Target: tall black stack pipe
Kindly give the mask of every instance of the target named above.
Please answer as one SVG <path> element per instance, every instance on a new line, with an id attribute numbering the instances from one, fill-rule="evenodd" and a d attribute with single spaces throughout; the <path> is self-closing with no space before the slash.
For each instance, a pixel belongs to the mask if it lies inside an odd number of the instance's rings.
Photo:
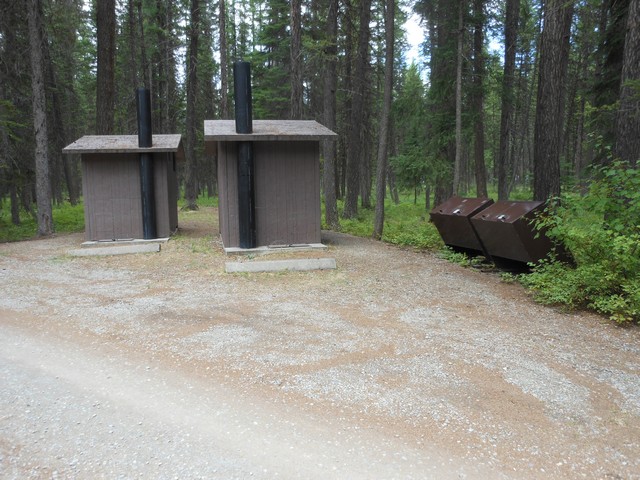
<path id="1" fill-rule="evenodd" d="M 143 234 L 143 239 L 153 239 L 157 237 L 155 206 L 154 183 L 154 171 L 152 153 L 144 152 L 140 154 L 140 171 L 142 210 Z M 145 88 L 138 88 L 136 94 L 138 134 L 138 146 L 141 148 L 148 148 L 152 147 L 152 132 L 150 91 Z"/>
<path id="2" fill-rule="evenodd" d="M 239 242 L 240 248 L 256 248 L 255 209 L 254 178 L 253 147 L 252 142 L 238 142 L 237 161 L 238 187 L 238 209 L 239 231 Z M 252 133 L 252 98 L 250 74 L 250 63 L 242 61 L 238 61 L 233 64 L 234 80 L 234 96 L 236 132 L 243 134 Z"/>

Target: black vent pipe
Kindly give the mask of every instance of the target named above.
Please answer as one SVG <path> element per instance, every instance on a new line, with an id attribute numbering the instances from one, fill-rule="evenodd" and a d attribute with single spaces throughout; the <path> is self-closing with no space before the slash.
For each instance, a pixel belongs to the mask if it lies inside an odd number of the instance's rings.
<path id="1" fill-rule="evenodd" d="M 157 237 L 155 207 L 153 158 L 151 153 L 145 152 L 140 153 L 140 168 L 141 193 L 143 233 L 143 239 L 152 239 Z M 138 146 L 141 148 L 148 148 L 152 147 L 152 132 L 150 91 L 145 88 L 138 88 L 136 94 L 138 134 Z"/>
<path id="2" fill-rule="evenodd" d="M 250 62 L 238 61 L 233 64 L 234 82 L 234 93 L 235 113 L 236 133 L 252 133 L 252 97 L 250 73 Z"/>
<path id="3" fill-rule="evenodd" d="M 253 142 L 237 142 L 238 205 L 239 237 L 240 248 L 256 248 L 256 241 L 255 203 L 254 182 Z M 234 80 L 234 94 L 236 133 L 252 133 L 252 101 L 250 71 L 250 63 L 242 61 L 238 61 L 233 64 Z"/>

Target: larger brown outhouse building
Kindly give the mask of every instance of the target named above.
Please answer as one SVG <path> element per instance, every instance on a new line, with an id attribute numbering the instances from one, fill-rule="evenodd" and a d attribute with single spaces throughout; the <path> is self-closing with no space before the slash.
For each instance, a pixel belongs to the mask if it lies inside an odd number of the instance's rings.
<path id="1" fill-rule="evenodd" d="M 255 231 L 256 246 L 265 247 L 319 244 L 321 240 L 320 150 L 319 143 L 324 139 L 334 140 L 337 135 L 327 128 L 314 121 L 282 120 L 253 120 L 253 133 L 236 133 L 234 120 L 217 120 L 204 122 L 205 144 L 207 149 L 218 152 L 219 227 L 225 249 L 240 248 L 238 209 L 238 145 L 242 142 L 252 142 L 254 167 Z"/>

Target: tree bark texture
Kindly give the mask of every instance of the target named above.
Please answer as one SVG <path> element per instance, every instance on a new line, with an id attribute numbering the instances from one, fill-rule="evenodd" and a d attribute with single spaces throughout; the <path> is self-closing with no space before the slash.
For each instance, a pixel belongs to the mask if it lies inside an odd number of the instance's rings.
<path id="1" fill-rule="evenodd" d="M 453 191 L 454 195 L 460 195 L 460 190 L 462 163 L 462 78 L 464 34 L 464 11 L 467 3 L 463 0 L 458 1 L 458 20 L 457 43 L 456 70 L 456 87 L 455 100 L 456 104 L 455 111 L 455 144 L 456 142 L 455 152 L 453 185 Z"/>
<path id="2" fill-rule="evenodd" d="M 628 12 L 621 83 L 619 108 L 617 113 L 614 152 L 614 156 L 629 163 L 631 167 L 635 168 L 640 157 L 640 92 L 638 88 L 640 77 L 640 0 L 631 0 Z M 635 89 L 633 86 L 630 82 L 635 82 Z"/>
<path id="3" fill-rule="evenodd" d="M 434 192 L 434 204 L 441 204 L 453 195 L 453 182 L 452 173 L 455 161 L 455 82 L 450 81 L 456 76 L 455 62 L 450 62 L 456 51 L 457 38 L 454 34 L 457 28 L 458 20 L 455 9 L 451 9 L 450 3 L 443 0 L 435 2 L 434 22 L 432 26 L 433 36 L 435 40 L 435 47 L 432 51 L 432 59 L 431 86 L 429 94 L 432 123 L 429 127 L 431 137 L 437 140 L 431 149 L 431 153 L 438 164 L 433 175 L 435 185 Z"/>
<path id="4" fill-rule="evenodd" d="M 229 75 L 228 66 L 228 52 L 226 26 L 226 0 L 219 0 L 219 33 L 220 55 L 220 68 L 221 90 L 221 119 L 229 119 L 229 92 L 228 79 Z"/>
<path id="5" fill-rule="evenodd" d="M 505 39 L 505 47 L 504 68 L 501 103 L 501 114 L 499 148 L 497 167 L 498 183 L 498 200 L 505 200 L 509 198 L 511 184 L 510 180 L 513 160 L 510 154 L 510 150 L 514 125 L 513 115 L 515 95 L 514 90 L 515 61 L 517 45 L 519 12 L 520 8 L 520 0 L 507 0 L 506 6 Z"/>
<path id="6" fill-rule="evenodd" d="M 115 88 L 115 39 L 116 25 L 115 0 L 101 0 L 97 3 L 97 80 L 96 103 L 96 134 L 101 135 L 114 134 Z"/>
<path id="7" fill-rule="evenodd" d="M 386 192 L 386 182 L 387 172 L 389 128 L 392 102 L 394 69 L 394 50 L 395 28 L 394 24 L 395 10 L 395 0 L 385 0 L 385 52 L 384 85 L 382 112 L 380 120 L 379 138 L 377 164 L 375 217 L 373 235 L 374 239 L 381 239 L 383 234 L 385 212 L 384 207 Z"/>
<path id="8" fill-rule="evenodd" d="M 301 0 L 292 0 L 290 10 L 291 45 L 290 50 L 291 76 L 291 108 L 290 113 L 291 119 L 301 119 L 303 112 L 303 90 L 302 67 L 302 46 L 301 23 Z"/>
<path id="9" fill-rule="evenodd" d="M 563 129 L 565 84 L 569 49 L 570 29 L 574 4 L 565 0 L 549 0 L 545 6 L 543 30 L 541 36 L 539 81 L 538 86 L 534 136 L 534 190 L 533 195 L 535 200 L 545 201 L 552 197 L 560 195 L 560 168 L 561 134 Z"/>
<path id="10" fill-rule="evenodd" d="M 53 225 L 51 201 L 51 188 L 49 166 L 46 98 L 43 59 L 42 6 L 40 0 L 28 0 L 28 19 L 32 94 L 32 106 L 35 142 L 36 193 L 38 236 L 44 236 L 51 235 L 54 230 Z"/>
<path id="11" fill-rule="evenodd" d="M 476 193 L 478 197 L 488 197 L 487 187 L 485 157 L 484 106 L 484 79 L 485 75 L 484 54 L 484 25 L 485 21 L 484 6 L 484 0 L 473 0 L 474 29 L 473 44 L 473 69 L 474 73 L 473 82 L 473 96 L 472 105 L 474 116 L 474 159 L 475 171 Z"/>
<path id="12" fill-rule="evenodd" d="M 187 74 L 186 138 L 186 174 L 185 199 L 187 203 L 186 208 L 190 210 L 196 210 L 198 193 L 197 161 L 195 145 L 197 138 L 196 111 L 197 78 L 198 64 L 198 47 L 200 32 L 200 0 L 191 0 L 190 9 L 190 21 L 188 55 Z"/>
<path id="13" fill-rule="evenodd" d="M 352 218 L 356 216 L 358 208 L 358 196 L 360 189 L 360 176 L 361 164 L 364 160 L 363 155 L 362 141 L 365 133 L 363 128 L 364 122 L 363 114 L 364 110 L 364 93 L 366 86 L 366 71 L 369 60 L 369 49 L 371 5 L 371 0 L 360 0 L 359 5 L 359 25 L 356 57 L 352 83 L 352 103 L 348 139 L 349 145 L 346 178 L 346 193 L 344 210 L 343 214 L 344 218 Z"/>
<path id="14" fill-rule="evenodd" d="M 128 66 L 129 70 L 128 74 L 131 82 L 130 87 L 132 95 L 136 92 L 136 89 L 140 86 L 139 81 L 139 72 L 137 59 L 138 49 L 138 26 L 136 18 L 136 11 L 134 3 L 134 0 L 128 0 L 127 5 L 127 26 L 129 41 L 129 51 Z M 132 108 L 132 113 L 135 112 Z"/>
<path id="15" fill-rule="evenodd" d="M 323 117 L 324 125 L 331 130 L 335 131 L 336 125 L 337 64 L 338 5 L 339 0 L 329 0 L 326 28 L 326 38 L 327 46 L 325 47 L 323 109 Z M 323 140 L 322 144 L 324 164 L 323 175 L 323 188 L 325 204 L 325 223 L 334 230 L 339 228 L 336 194 L 336 140 Z"/>
<path id="16" fill-rule="evenodd" d="M 138 28 L 140 53 L 142 74 L 141 76 L 144 87 L 151 90 L 150 74 L 150 70 L 147 53 L 144 28 L 144 21 L 142 7 L 142 0 L 137 0 L 136 5 L 138 16 Z M 153 99 L 153 92 L 150 93 Z"/>

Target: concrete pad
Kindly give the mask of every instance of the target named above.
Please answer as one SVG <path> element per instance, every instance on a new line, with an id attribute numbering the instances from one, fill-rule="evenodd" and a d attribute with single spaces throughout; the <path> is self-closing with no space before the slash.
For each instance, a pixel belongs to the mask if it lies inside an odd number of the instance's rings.
<path id="1" fill-rule="evenodd" d="M 96 247 L 71 250 L 67 253 L 72 256 L 99 256 L 118 255 L 142 253 L 158 253 L 161 249 L 161 245 L 158 243 L 149 243 L 145 244 L 139 244 L 135 245 L 131 244 L 127 245 L 103 247 Z"/>
<path id="2" fill-rule="evenodd" d="M 162 237 L 164 238 L 146 239 L 118 239 L 112 240 L 90 241 L 86 241 L 81 244 L 81 248 L 93 248 L 111 246 L 136 245 L 145 244 L 154 244 L 152 243 L 160 244 L 169 242 L 169 237 Z"/>
<path id="3" fill-rule="evenodd" d="M 276 253 L 286 253 L 302 251 L 326 250 L 327 246 L 321 243 L 315 243 L 311 244 L 302 244 L 278 245 L 262 246 L 248 249 L 236 247 L 225 247 L 224 250 L 227 255 L 260 255 Z"/>
<path id="4" fill-rule="evenodd" d="M 225 271 L 228 273 L 249 273 L 266 272 L 289 271 L 306 271 L 313 270 L 336 269 L 336 263 L 335 258 L 321 258 L 319 259 L 294 259 L 266 261 L 232 262 L 225 262 Z"/>

